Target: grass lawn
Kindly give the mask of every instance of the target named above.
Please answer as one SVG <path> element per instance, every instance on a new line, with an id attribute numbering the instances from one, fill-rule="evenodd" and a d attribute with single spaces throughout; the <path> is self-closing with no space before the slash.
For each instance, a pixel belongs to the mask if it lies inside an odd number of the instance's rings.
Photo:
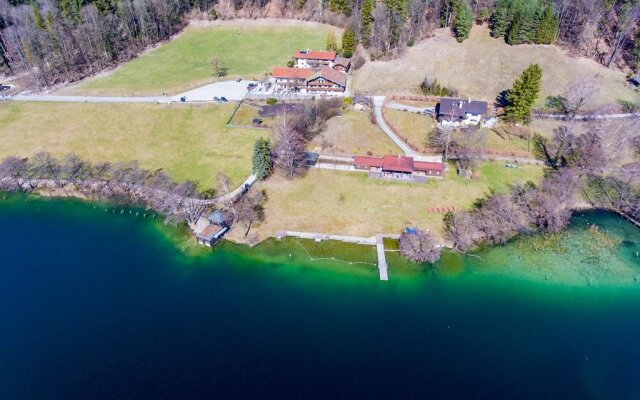
<path id="1" fill-rule="evenodd" d="M 434 118 L 426 115 L 386 108 L 386 112 L 387 121 L 393 125 L 409 142 L 420 148 L 426 147 L 427 135 L 430 132 L 436 127 L 437 123 Z"/>
<path id="2" fill-rule="evenodd" d="M 69 92 L 102 95 L 158 95 L 164 92 L 175 94 L 214 81 L 209 61 L 213 57 L 219 58 L 228 70 L 226 79 L 239 77 L 259 79 L 274 66 L 285 65 L 297 49 L 303 48 L 324 49 L 326 37 L 331 28 L 323 26 L 305 26 L 303 22 L 296 26 L 253 26 L 249 25 L 241 26 L 189 27 L 175 39 L 145 53 L 138 58 L 109 73 L 89 79 L 75 87 L 65 90 Z"/>
<path id="3" fill-rule="evenodd" d="M 504 134 L 501 137 L 495 130 L 487 128 L 483 128 L 487 133 L 487 148 L 491 149 L 504 150 L 529 151 L 529 141 L 514 135 Z"/>
<path id="4" fill-rule="evenodd" d="M 198 182 L 204 187 L 212 187 L 217 172 L 223 172 L 229 175 L 234 184 L 238 184 L 251 173 L 251 153 L 256 138 L 269 132 L 246 129 L 232 129 L 225 126 L 234 105 L 194 106 L 190 105 L 120 104 L 51 103 L 12 103 L 0 103 L 0 159 L 12 154 L 27 157 L 41 150 L 46 150 L 57 156 L 72 152 L 92 161 L 138 161 L 142 167 L 151 169 L 162 168 L 177 180 L 191 179 Z"/>
<path id="5" fill-rule="evenodd" d="M 385 154 L 398 154 L 400 150 L 384 133 L 377 125 L 371 123 L 368 112 L 349 111 L 341 116 L 333 118 L 327 122 L 327 128 L 313 139 L 309 144 L 309 149 L 313 150 L 318 148 L 321 152 L 337 155 L 364 155 L 370 152 L 374 155 L 381 156 Z"/>
<path id="6" fill-rule="evenodd" d="M 355 74 L 351 88 L 352 91 L 368 94 L 381 94 L 398 93 L 402 94 L 419 93 L 420 82 L 426 77 L 430 79 L 437 78 L 441 84 L 458 89 L 461 95 L 493 102 L 500 92 L 510 88 L 518 75 L 530 64 L 537 63 L 543 68 L 542 89 L 538 102 L 541 106 L 547 96 L 560 94 L 569 82 L 584 78 L 595 78 L 602 88 L 597 101 L 602 104 L 616 103 L 620 99 L 635 100 L 635 93 L 626 82 L 626 77 L 623 72 L 607 68 L 592 60 L 581 57 L 572 57 L 555 45 L 527 45 L 509 46 L 501 39 L 490 38 L 488 26 L 474 26 L 471 32 L 470 38 L 461 43 L 457 42 L 448 29 L 437 30 L 435 37 L 425 40 L 406 50 L 405 54 L 397 60 L 386 62 L 380 61 L 367 63 Z"/>
<path id="7" fill-rule="evenodd" d="M 312 169 L 304 178 L 289 181 L 277 175 L 257 184 L 259 189 L 265 189 L 269 197 L 266 207 L 266 221 L 255 228 L 253 232 L 261 238 L 273 235 L 279 230 L 317 231 L 325 233 L 368 236 L 377 233 L 398 233 L 407 224 L 429 229 L 442 236 L 442 214 L 427 214 L 427 208 L 453 206 L 459 209 L 468 208 L 476 198 L 488 192 L 491 187 L 499 191 L 507 190 L 509 184 L 529 180 L 538 181 L 542 175 L 542 168 L 535 166 L 527 166 L 516 169 L 506 169 L 499 163 L 487 163 L 480 167 L 481 179 L 471 180 L 457 177 L 451 167 L 444 180 L 432 180 L 425 184 L 411 184 L 367 179 L 367 173 L 342 172 Z"/>

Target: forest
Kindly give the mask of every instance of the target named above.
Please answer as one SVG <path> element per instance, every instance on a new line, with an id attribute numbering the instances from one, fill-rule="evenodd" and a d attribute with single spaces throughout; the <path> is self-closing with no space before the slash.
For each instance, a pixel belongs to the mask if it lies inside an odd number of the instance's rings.
<path id="1" fill-rule="evenodd" d="M 152 45 L 167 40 L 182 29 L 190 18 L 224 19 L 269 17 L 302 19 L 320 21 L 347 28 L 356 33 L 357 40 L 373 59 L 388 59 L 398 56 L 404 49 L 429 36 L 437 28 L 450 28 L 459 41 L 467 39 L 472 23 L 489 23 L 493 37 L 502 37 L 508 44 L 537 43 L 546 44 L 557 43 L 567 47 L 574 53 L 591 58 L 609 67 L 618 66 L 630 72 L 637 71 L 640 54 L 640 34 L 637 29 L 640 7 L 638 0 L 360 0 L 331 0 L 325 3 L 305 0 L 284 0 L 276 3 L 266 0 L 0 0 L 0 66 L 7 74 L 26 73 L 35 87 L 42 88 L 65 82 L 72 82 L 128 60 Z"/>

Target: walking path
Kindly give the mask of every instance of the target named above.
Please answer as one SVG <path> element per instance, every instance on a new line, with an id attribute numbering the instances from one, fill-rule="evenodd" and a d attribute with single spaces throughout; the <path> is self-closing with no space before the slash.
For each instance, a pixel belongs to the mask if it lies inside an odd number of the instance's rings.
<path id="1" fill-rule="evenodd" d="M 373 98 L 376 121 L 379 126 L 388 137 L 403 151 L 405 155 L 412 157 L 417 161 L 442 162 L 442 156 L 438 155 L 426 155 L 416 152 L 401 139 L 394 132 L 385 121 L 382 110 L 385 100 L 385 96 L 374 96 Z"/>
<path id="2" fill-rule="evenodd" d="M 572 118 L 566 114 L 535 114 L 533 118 L 548 119 L 565 119 L 584 120 L 582 121 L 591 120 L 621 119 L 632 118 L 640 118 L 640 113 L 619 113 L 617 114 L 608 114 L 586 115 L 576 115 Z"/>

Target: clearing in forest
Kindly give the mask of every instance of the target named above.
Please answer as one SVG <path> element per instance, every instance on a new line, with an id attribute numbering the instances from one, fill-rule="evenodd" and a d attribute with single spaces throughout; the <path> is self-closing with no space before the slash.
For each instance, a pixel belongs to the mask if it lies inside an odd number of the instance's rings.
<path id="1" fill-rule="evenodd" d="M 537 105 L 543 105 L 547 96 L 560 94 L 569 82 L 585 78 L 593 78 L 602 86 L 597 100 L 597 104 L 612 104 L 621 99 L 632 100 L 636 97 L 633 90 L 626 82 L 626 77 L 623 72 L 605 67 L 592 60 L 581 57 L 571 57 L 562 49 L 554 45 L 525 45 L 511 46 L 506 44 L 503 39 L 490 38 L 488 26 L 473 26 L 470 38 L 459 44 L 447 29 L 437 30 L 434 37 L 425 40 L 408 49 L 399 59 L 386 62 L 368 62 L 355 74 L 351 87 L 352 91 L 367 94 L 418 93 L 420 84 L 425 77 L 431 80 L 435 78 L 443 85 L 457 89 L 461 95 L 493 102 L 500 92 L 510 88 L 517 77 L 529 64 L 538 63 L 543 70 L 542 89 Z"/>
<path id="2" fill-rule="evenodd" d="M 258 137 L 270 133 L 249 129 L 232 129 L 226 127 L 226 122 L 233 109 L 233 105 L 200 105 L 109 104 L 8 102 L 0 104 L 0 159 L 10 155 L 28 157 L 39 151 L 48 151 L 59 158 L 71 152 L 91 161 L 125 162 L 137 160 L 141 167 L 149 169 L 162 169 L 176 180 L 194 180 L 204 188 L 213 187 L 218 172 L 226 172 L 234 185 L 240 184 L 251 172 L 251 156 L 254 142 Z"/>
<path id="3" fill-rule="evenodd" d="M 242 26 L 230 25 L 201 27 L 191 26 L 176 38 L 146 53 L 114 70 L 89 79 L 72 88 L 64 89 L 66 93 L 79 93 L 97 95 L 159 95 L 163 93 L 177 94 L 216 80 L 212 72 L 211 59 L 216 57 L 227 70 L 226 76 L 219 79 L 254 78 L 260 79 L 274 66 L 286 64 L 296 50 L 304 48 L 324 49 L 327 34 L 336 28 L 320 25 L 307 25 L 302 22 L 295 26 L 287 24 L 268 26 L 261 24 L 253 26 L 250 21 Z"/>

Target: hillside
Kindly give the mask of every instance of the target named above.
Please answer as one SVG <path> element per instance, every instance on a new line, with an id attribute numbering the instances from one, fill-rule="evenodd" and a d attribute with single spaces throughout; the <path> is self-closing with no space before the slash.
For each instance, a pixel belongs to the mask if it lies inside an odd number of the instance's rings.
<path id="1" fill-rule="evenodd" d="M 473 26 L 470 38 L 462 43 L 458 43 L 452 36 L 449 29 L 437 30 L 434 37 L 423 41 L 410 48 L 398 59 L 386 62 L 369 62 L 354 77 L 352 89 L 356 92 L 378 94 L 418 92 L 421 81 L 426 77 L 430 79 L 437 78 L 440 83 L 459 89 L 460 94 L 492 102 L 500 92 L 511 87 L 514 80 L 529 64 L 537 63 L 543 68 L 543 82 L 540 103 L 549 95 L 558 95 L 570 81 L 591 77 L 595 78 L 601 85 L 601 91 L 598 97 L 599 104 L 615 103 L 620 99 L 633 100 L 635 93 L 626 82 L 625 73 L 612 69 L 608 69 L 594 61 L 580 57 L 571 57 L 565 51 L 554 45 L 525 45 L 511 46 L 506 44 L 503 39 L 490 38 L 489 29 L 485 26 Z"/>

